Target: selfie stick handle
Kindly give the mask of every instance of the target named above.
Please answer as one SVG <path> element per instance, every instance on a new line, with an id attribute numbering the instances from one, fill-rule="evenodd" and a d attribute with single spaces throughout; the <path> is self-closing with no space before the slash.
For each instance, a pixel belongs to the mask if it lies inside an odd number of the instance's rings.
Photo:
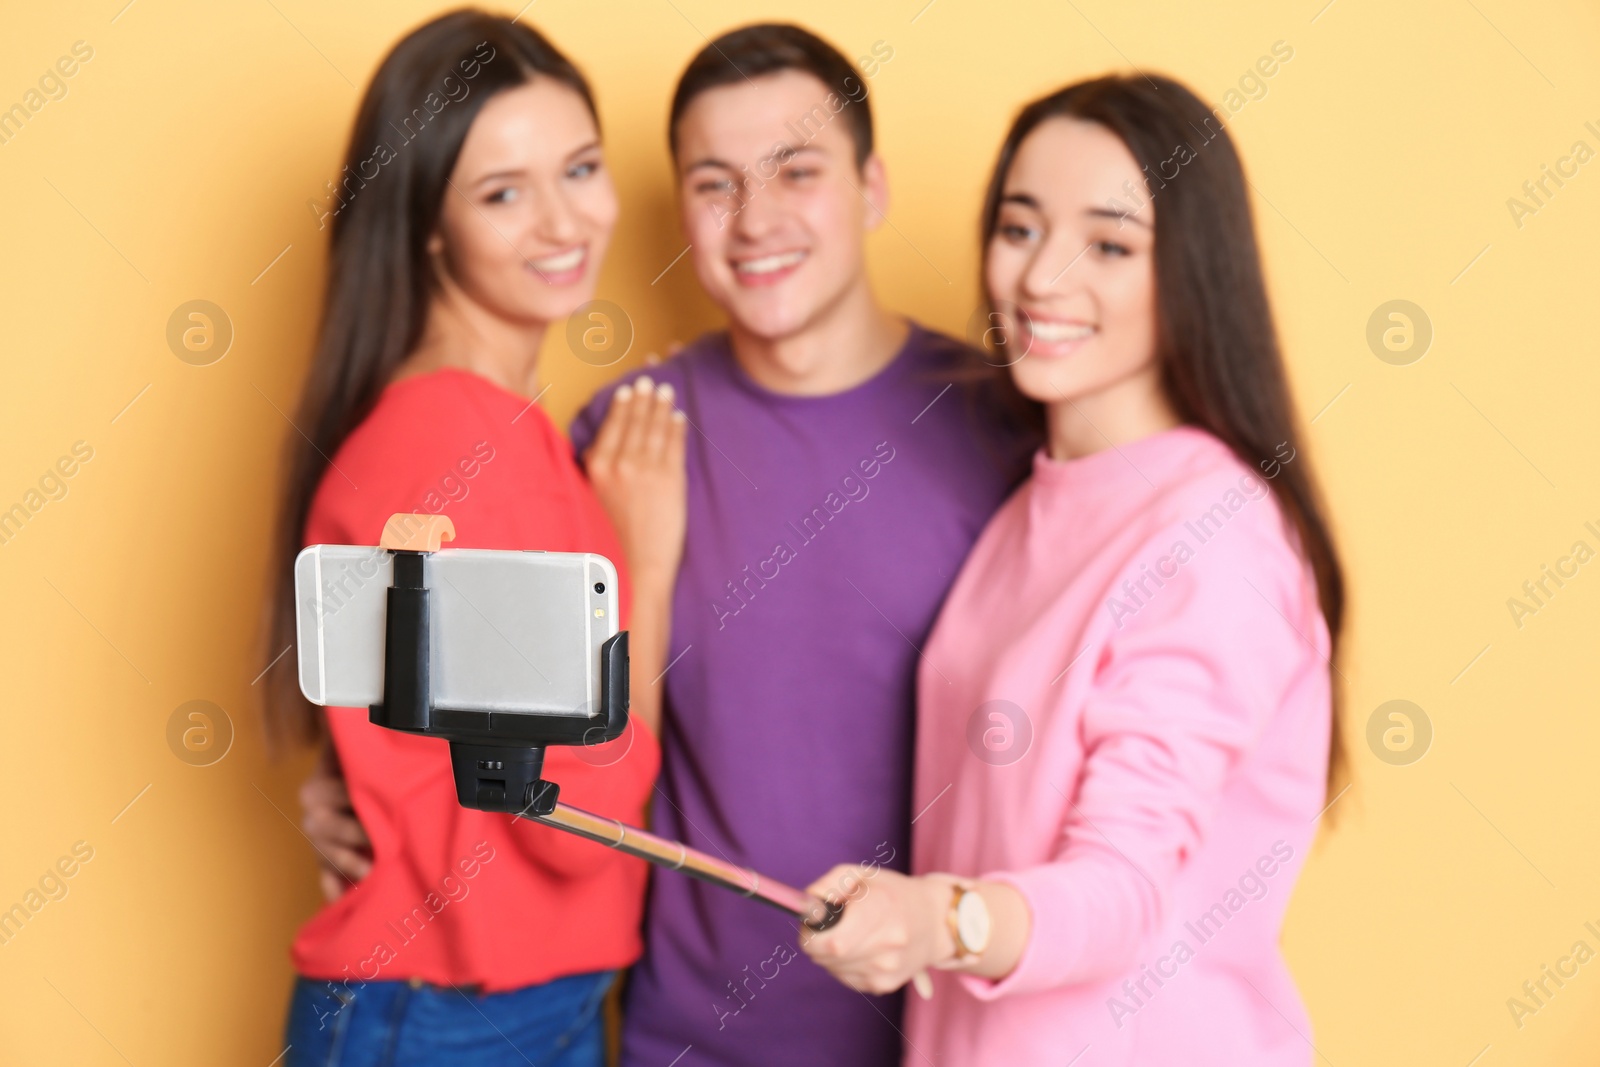
<path id="1" fill-rule="evenodd" d="M 809 929 L 819 932 L 835 925 L 843 914 L 844 904 L 820 900 L 803 891 L 693 849 L 679 842 L 671 841 L 619 821 L 558 802 L 548 814 L 523 813 L 523 817 L 607 846 L 626 854 L 736 892 L 801 918 Z M 824 910 L 820 917 L 810 918 L 820 906 Z"/>

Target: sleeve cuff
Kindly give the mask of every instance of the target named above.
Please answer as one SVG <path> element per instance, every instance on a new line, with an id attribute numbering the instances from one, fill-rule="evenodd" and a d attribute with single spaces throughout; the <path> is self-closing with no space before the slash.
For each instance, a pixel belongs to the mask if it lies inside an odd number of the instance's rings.
<path id="1" fill-rule="evenodd" d="M 1062 978 L 1082 954 L 1086 931 L 1083 922 L 1073 916 L 1079 911 L 1075 898 L 1068 886 L 1070 875 L 1060 864 L 1048 864 L 1020 871 L 997 871 L 984 874 L 979 880 L 1008 884 L 1023 896 L 1030 913 L 1030 932 L 1021 955 L 1012 971 L 998 980 L 962 973 L 958 979 L 967 991 L 980 1001 L 992 1001 L 1008 995 L 1041 991 L 1062 984 Z"/>

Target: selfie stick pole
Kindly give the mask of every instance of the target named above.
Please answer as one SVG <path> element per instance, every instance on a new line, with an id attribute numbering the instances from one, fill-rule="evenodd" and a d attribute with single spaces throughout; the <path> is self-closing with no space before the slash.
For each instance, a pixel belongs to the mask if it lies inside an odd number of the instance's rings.
<path id="1" fill-rule="evenodd" d="M 558 802 L 548 814 L 523 814 L 525 818 L 613 848 L 620 852 L 739 893 L 806 920 L 805 926 L 819 932 L 835 924 L 843 913 L 843 904 L 823 901 L 781 882 L 763 878 L 757 873 L 615 820 Z M 812 919 L 820 906 L 824 914 Z"/>
<path id="2" fill-rule="evenodd" d="M 466 807 L 523 817 L 734 891 L 804 919 L 807 927 L 818 932 L 837 923 L 845 905 L 816 899 L 805 892 L 628 825 L 558 802 L 559 785 L 541 778 L 546 745 L 588 746 L 616 740 L 626 728 L 628 705 L 627 632 L 618 632 L 600 646 L 600 706 L 589 716 L 545 716 L 443 708 L 433 705 L 431 690 L 431 612 L 425 559 L 456 533 L 447 516 L 397 513 L 387 521 L 379 545 L 394 557 L 385 618 L 384 700 L 368 709 L 370 721 L 383 727 L 448 740 L 459 803 Z"/>

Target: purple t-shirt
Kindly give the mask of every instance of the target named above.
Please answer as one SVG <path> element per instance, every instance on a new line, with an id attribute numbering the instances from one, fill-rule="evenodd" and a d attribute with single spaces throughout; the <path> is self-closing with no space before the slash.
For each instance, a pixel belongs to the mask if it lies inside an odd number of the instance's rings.
<path id="1" fill-rule="evenodd" d="M 972 543 L 1015 481 L 1031 448 L 951 382 L 976 356 L 956 341 L 914 325 L 898 357 L 869 381 L 841 393 L 814 398 L 776 394 L 754 383 L 734 360 L 725 334 L 707 334 L 665 363 L 638 372 L 672 383 L 688 420 L 688 535 L 673 602 L 661 773 L 652 814 L 654 831 L 801 888 L 838 863 L 874 862 L 903 872 L 908 861 L 916 663 L 942 601 Z M 797 949 L 798 919 L 677 873 L 655 871 L 647 910 L 645 955 L 634 970 L 625 1007 L 622 1060 L 629 1067 L 780 1065 L 894 1067 L 901 1061 L 900 996 L 866 997 L 838 983 Z M 572 424 L 574 447 L 581 456 L 594 439 L 614 388 L 632 373 L 600 393 Z"/>

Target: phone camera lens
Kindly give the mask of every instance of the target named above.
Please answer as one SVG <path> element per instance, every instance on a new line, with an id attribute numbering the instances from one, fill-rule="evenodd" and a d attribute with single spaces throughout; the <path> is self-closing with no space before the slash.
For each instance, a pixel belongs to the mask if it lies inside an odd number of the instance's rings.
<path id="1" fill-rule="evenodd" d="M 603 582 L 596 582 L 594 585 L 594 591 L 598 594 L 603 594 L 606 588 Z"/>

